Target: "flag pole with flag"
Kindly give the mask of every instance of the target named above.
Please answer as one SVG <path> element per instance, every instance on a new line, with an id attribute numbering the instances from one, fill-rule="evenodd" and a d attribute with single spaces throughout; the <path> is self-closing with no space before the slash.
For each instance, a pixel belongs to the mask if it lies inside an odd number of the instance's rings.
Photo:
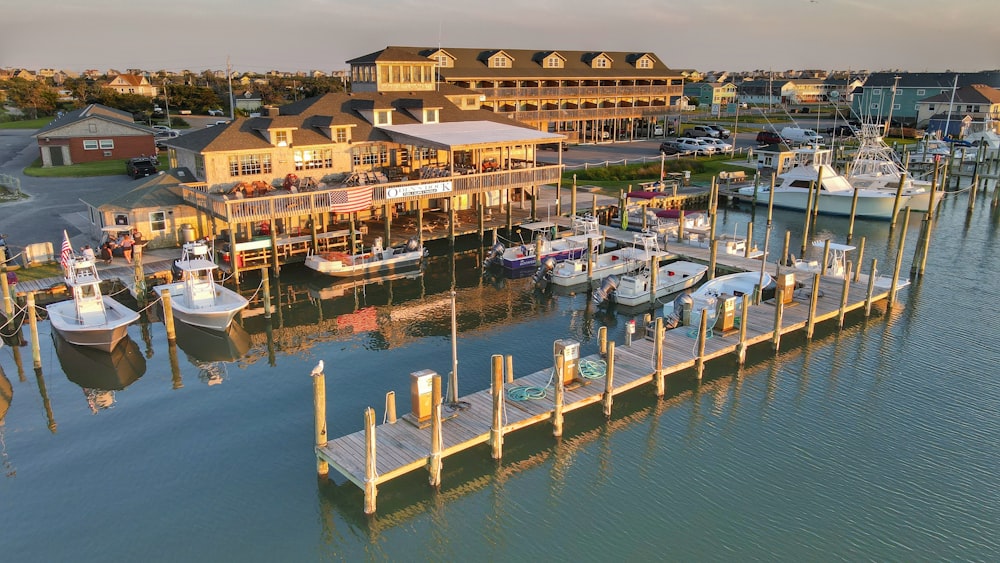
<path id="1" fill-rule="evenodd" d="M 68 275 L 71 262 L 73 261 L 73 249 L 66 231 L 64 229 L 64 241 L 63 239 L 60 255 L 60 263 L 65 273 Z"/>

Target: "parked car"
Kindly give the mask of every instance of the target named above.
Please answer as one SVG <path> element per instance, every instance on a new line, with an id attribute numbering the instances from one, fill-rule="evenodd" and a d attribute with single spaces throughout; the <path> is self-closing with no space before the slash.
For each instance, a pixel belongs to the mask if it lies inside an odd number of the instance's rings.
<path id="1" fill-rule="evenodd" d="M 724 141 L 720 139 L 709 137 L 703 137 L 699 139 L 714 146 L 717 152 L 729 152 L 733 150 L 733 145 Z"/>
<path id="2" fill-rule="evenodd" d="M 684 136 L 692 138 L 703 137 L 719 137 L 719 131 L 708 125 L 694 125 L 684 131 Z"/>
<path id="3" fill-rule="evenodd" d="M 208 110 L 208 115 L 213 116 L 223 116 L 224 114 L 223 110 L 221 109 L 212 109 Z"/>
<path id="4" fill-rule="evenodd" d="M 719 133 L 718 138 L 724 139 L 728 139 L 731 135 L 731 131 L 720 125 L 715 124 L 707 126 L 715 130 Z"/>
<path id="5" fill-rule="evenodd" d="M 561 145 L 561 150 L 564 151 L 568 150 L 568 146 L 563 143 L 543 143 L 538 145 L 538 150 L 546 150 L 559 151 Z"/>
<path id="6" fill-rule="evenodd" d="M 850 125 L 840 125 L 833 127 L 831 127 L 825 130 L 825 133 L 829 134 L 832 136 L 854 136 L 857 132 L 855 128 Z"/>
<path id="7" fill-rule="evenodd" d="M 675 141 L 662 142 L 659 148 L 659 152 L 663 154 L 668 156 L 677 155 L 684 155 L 693 154 L 688 150 L 682 149 L 677 146 Z"/>
<path id="8" fill-rule="evenodd" d="M 157 173 L 156 165 L 158 161 L 153 157 L 147 157 L 143 156 L 130 159 L 126 161 L 126 174 L 135 179 L 155 174 Z"/>
<path id="9" fill-rule="evenodd" d="M 756 137 L 756 142 L 758 145 L 779 144 L 783 142 L 782 137 L 777 132 L 765 130 L 761 130 Z"/>
<path id="10" fill-rule="evenodd" d="M 176 134 L 180 133 L 176 130 L 164 125 L 152 125 L 151 128 L 158 132 L 171 133 Z"/>
<path id="11" fill-rule="evenodd" d="M 653 131 L 653 135 L 656 136 L 661 136 L 664 134 L 664 130 L 662 125 L 658 124 L 654 126 Z"/>
<path id="12" fill-rule="evenodd" d="M 707 156 L 715 154 L 717 151 L 715 147 L 701 138 L 680 137 L 675 141 L 675 146 L 680 149 L 689 151 L 694 154 Z"/>

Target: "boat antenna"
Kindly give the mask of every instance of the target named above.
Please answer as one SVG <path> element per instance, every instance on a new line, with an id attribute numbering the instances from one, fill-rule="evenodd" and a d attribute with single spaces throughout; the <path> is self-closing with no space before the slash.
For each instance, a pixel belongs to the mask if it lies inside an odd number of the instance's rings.
<path id="1" fill-rule="evenodd" d="M 954 82 L 950 100 L 948 112 L 945 125 L 944 136 L 946 137 L 950 136 L 949 132 L 950 128 L 950 122 L 954 105 L 955 95 L 957 89 L 958 75 L 959 74 L 955 74 Z"/>

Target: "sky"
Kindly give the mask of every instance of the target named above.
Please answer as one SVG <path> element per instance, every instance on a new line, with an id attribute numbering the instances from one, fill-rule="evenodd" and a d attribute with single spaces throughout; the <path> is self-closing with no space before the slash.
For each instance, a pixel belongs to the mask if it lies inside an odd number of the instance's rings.
<path id="1" fill-rule="evenodd" d="M 0 67 L 119 70 L 137 68 L 151 71 L 225 69 L 227 57 L 239 72 L 346 70 L 345 61 L 392 45 L 555 50 L 654 52 L 669 68 L 705 71 L 824 69 L 931 71 L 971 71 L 1000 69 L 1000 0 L 339 0 L 156 0 L 1 0 L 0 9 L 4 23 L 0 39 Z"/>

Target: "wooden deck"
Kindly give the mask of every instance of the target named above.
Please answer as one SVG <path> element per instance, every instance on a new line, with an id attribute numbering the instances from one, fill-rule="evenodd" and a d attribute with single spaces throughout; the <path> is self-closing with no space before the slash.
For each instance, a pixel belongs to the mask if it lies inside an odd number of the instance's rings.
<path id="1" fill-rule="evenodd" d="M 775 343 L 776 303 L 772 300 L 747 307 L 745 340 L 741 342 L 739 329 L 724 334 L 716 333 L 706 339 L 702 358 L 697 357 L 698 327 L 681 327 L 664 332 L 662 344 L 662 364 L 659 374 L 654 364 L 656 355 L 653 340 L 642 339 L 615 348 L 612 396 L 646 385 L 654 384 L 662 378 L 730 354 L 738 354 L 757 343 Z M 362 430 L 330 440 L 316 448 L 318 461 L 327 463 L 349 480 L 366 491 L 366 510 L 374 511 L 374 497 L 377 486 L 416 469 L 430 467 L 433 473 L 432 431 L 430 427 L 419 428 L 404 417 L 397 422 L 377 425 L 373 430 L 377 450 L 374 474 L 366 478 L 366 430 Z M 502 408 L 501 436 L 525 427 L 548 421 L 561 425 L 550 368 L 524 376 L 504 385 L 505 404 Z M 494 407 L 492 390 L 488 389 L 459 398 L 472 407 L 451 413 L 443 405 L 445 419 L 441 427 L 440 458 L 492 441 Z M 889 290 L 876 288 L 869 294 L 868 276 L 863 274 L 858 281 L 850 283 L 844 300 L 844 279 L 827 276 L 821 277 L 812 324 L 842 319 L 841 315 L 889 297 Z M 813 274 L 799 277 L 806 287 L 795 292 L 791 303 L 783 305 L 778 336 L 805 329 L 810 323 L 810 305 Z M 604 378 L 585 381 L 564 390 L 561 412 L 565 413 L 603 401 L 605 392 Z M 761 261 L 738 256 L 719 254 L 719 266 L 735 270 L 760 271 Z M 506 397 L 506 391 L 517 386 L 546 387 L 546 396 L 538 400 L 515 401 Z M 671 242 L 669 250 L 685 258 L 708 261 L 708 249 Z M 581 363 L 602 359 L 594 355 L 581 359 Z M 773 275 L 776 266 L 772 263 L 765 267 Z"/>

